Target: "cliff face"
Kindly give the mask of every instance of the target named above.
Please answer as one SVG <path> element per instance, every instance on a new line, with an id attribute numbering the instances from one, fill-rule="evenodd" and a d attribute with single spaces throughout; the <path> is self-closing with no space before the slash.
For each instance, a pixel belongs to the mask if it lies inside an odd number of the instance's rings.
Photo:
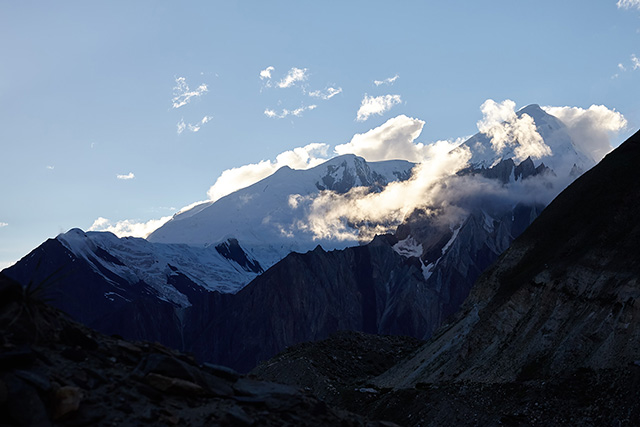
<path id="1" fill-rule="evenodd" d="M 560 194 L 479 280 L 454 321 L 441 329 L 429 343 L 411 359 L 397 366 L 378 379 L 378 384 L 400 387 L 426 382 L 467 380 L 493 383 L 536 378 L 545 378 L 569 372 L 581 367 L 596 369 L 613 369 L 625 367 L 640 359 L 640 307 L 636 302 L 640 296 L 640 253 L 637 248 L 640 237 L 640 192 L 637 184 L 640 180 L 640 132 L 636 134 Z"/>

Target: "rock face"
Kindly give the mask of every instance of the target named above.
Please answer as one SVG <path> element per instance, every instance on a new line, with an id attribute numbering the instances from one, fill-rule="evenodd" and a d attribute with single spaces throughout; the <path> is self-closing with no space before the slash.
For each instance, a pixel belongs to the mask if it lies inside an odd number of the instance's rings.
<path id="1" fill-rule="evenodd" d="M 636 133 L 557 197 L 540 216 L 480 279 L 454 322 L 444 327 L 411 359 L 397 366 L 377 380 L 380 385 L 399 387 L 443 381 L 472 381 L 493 383 L 542 378 L 564 375 L 579 368 L 607 370 L 624 368 L 640 361 L 640 308 L 636 303 L 640 295 L 640 259 L 637 248 L 640 237 L 640 193 L 636 185 L 640 180 L 640 133 Z"/>

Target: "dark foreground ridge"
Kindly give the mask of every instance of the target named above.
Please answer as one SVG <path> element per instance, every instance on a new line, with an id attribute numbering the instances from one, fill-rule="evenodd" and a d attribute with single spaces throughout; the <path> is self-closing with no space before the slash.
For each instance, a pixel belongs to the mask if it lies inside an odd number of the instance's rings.
<path id="1" fill-rule="evenodd" d="M 146 425 L 277 426 L 323 425 L 354 426 L 390 426 L 394 424 L 373 421 L 346 411 L 329 407 L 322 401 L 295 387 L 258 380 L 249 376 L 243 376 L 228 368 L 212 365 L 198 365 L 192 357 L 169 349 L 157 343 L 125 341 L 116 337 L 108 337 L 69 320 L 59 311 L 38 300 L 39 290 L 25 289 L 0 273 L 0 329 L 2 333 L 0 344 L 0 426 L 42 426 L 53 425 L 70 426 L 111 425 L 134 426 Z"/>

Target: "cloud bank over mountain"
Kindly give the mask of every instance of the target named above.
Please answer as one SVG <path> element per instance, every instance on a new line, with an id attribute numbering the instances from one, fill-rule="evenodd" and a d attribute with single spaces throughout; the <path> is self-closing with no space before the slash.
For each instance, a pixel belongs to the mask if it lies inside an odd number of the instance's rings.
<path id="1" fill-rule="evenodd" d="M 494 181 L 479 177 L 457 176 L 456 173 L 465 168 L 470 157 L 468 150 L 460 145 L 469 137 L 427 143 L 417 141 L 425 125 L 425 121 L 403 115 L 399 115 L 364 133 L 354 135 L 349 142 L 335 146 L 334 151 L 338 155 L 355 154 L 369 161 L 400 159 L 416 163 L 412 177 L 404 182 L 390 183 L 381 193 L 370 193 L 365 189 L 357 188 L 345 194 L 322 192 L 317 196 L 303 200 L 296 198 L 296 208 L 308 210 L 308 222 L 294 225 L 299 229 L 313 232 L 318 238 L 361 239 L 390 230 L 416 208 L 436 210 L 446 214 L 447 220 L 453 223 L 466 211 L 465 206 L 482 198 L 490 197 L 500 202 L 537 201 L 547 203 L 570 181 L 565 177 L 553 184 L 548 177 L 532 181 L 512 183 L 507 187 L 497 185 Z M 477 124 L 478 130 L 490 138 L 491 147 L 497 156 L 509 147 L 514 151 L 516 164 L 529 157 L 534 160 L 553 154 L 537 130 L 533 118 L 526 114 L 516 115 L 516 103 L 510 100 L 499 102 L 489 99 L 480 106 L 483 117 Z M 597 161 L 612 149 L 610 137 L 627 125 L 623 115 L 602 105 L 593 105 L 587 109 L 576 107 L 542 107 L 545 111 L 565 123 L 570 136 L 580 149 Z M 311 143 L 279 154 L 271 159 L 224 170 L 207 192 L 209 202 L 215 201 L 235 191 L 253 184 L 285 166 L 295 169 L 307 169 L 318 165 L 329 159 L 330 145 L 325 143 Z M 165 223 L 169 217 L 142 222 L 130 220 L 114 222 L 99 217 L 89 229 L 110 231 L 121 237 L 129 235 L 144 237 Z M 268 67 L 261 74 L 267 79 L 271 71 Z M 197 202 L 180 210 L 181 212 L 203 202 Z"/>

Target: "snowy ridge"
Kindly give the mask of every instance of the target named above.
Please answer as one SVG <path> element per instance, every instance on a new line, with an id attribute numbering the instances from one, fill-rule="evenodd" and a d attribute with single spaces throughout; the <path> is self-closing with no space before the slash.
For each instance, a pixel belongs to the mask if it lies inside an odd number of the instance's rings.
<path id="1" fill-rule="evenodd" d="M 56 239 L 77 256 L 86 260 L 94 270 L 108 281 L 116 285 L 104 272 L 106 270 L 124 279 L 132 285 L 141 282 L 148 284 L 158 293 L 160 299 L 184 307 L 192 305 L 187 297 L 169 283 L 169 277 L 182 274 L 206 290 L 230 293 L 236 292 L 259 273 L 247 270 L 235 262 L 222 256 L 215 247 L 198 248 L 182 244 L 158 244 L 149 242 L 145 239 L 129 237 L 119 238 L 108 232 L 84 232 L 78 229 L 73 229 L 68 232 L 60 235 Z"/>

